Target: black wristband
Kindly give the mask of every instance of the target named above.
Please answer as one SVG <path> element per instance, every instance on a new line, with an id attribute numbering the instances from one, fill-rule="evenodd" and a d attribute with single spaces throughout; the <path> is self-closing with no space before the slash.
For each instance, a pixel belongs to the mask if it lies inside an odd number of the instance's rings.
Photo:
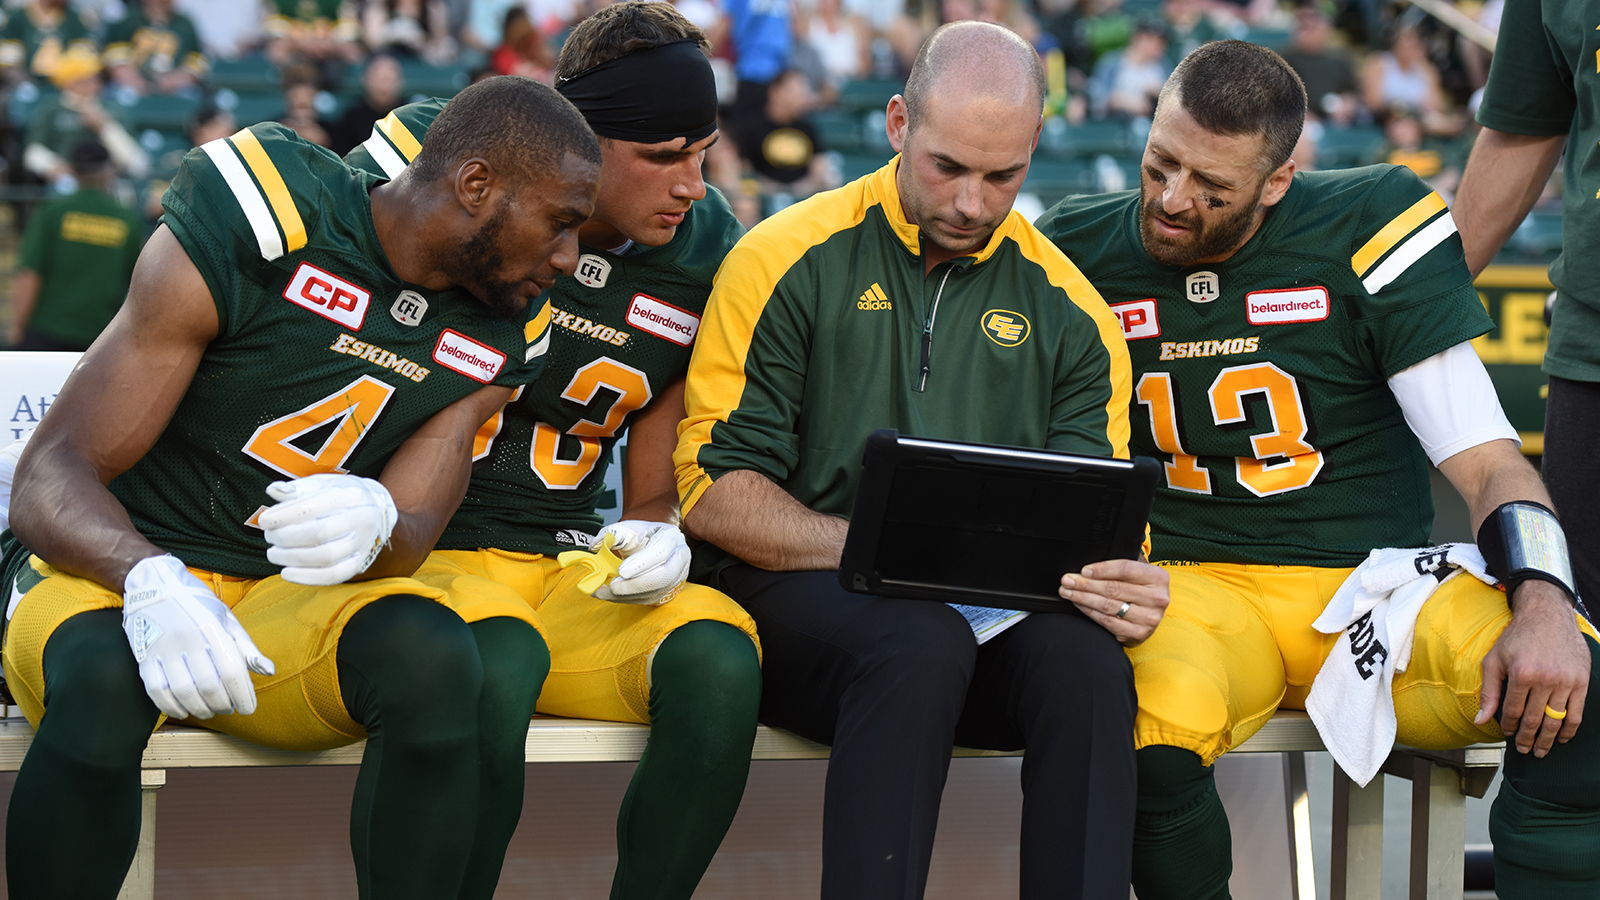
<path id="1" fill-rule="evenodd" d="M 1488 571 L 1506 586 L 1508 598 L 1518 585 L 1527 580 L 1542 580 L 1561 588 L 1575 608 L 1582 610 L 1582 604 L 1576 593 L 1564 533 L 1552 510 L 1534 501 L 1512 501 L 1497 507 L 1484 521 L 1477 534 L 1477 544 L 1484 557 Z"/>

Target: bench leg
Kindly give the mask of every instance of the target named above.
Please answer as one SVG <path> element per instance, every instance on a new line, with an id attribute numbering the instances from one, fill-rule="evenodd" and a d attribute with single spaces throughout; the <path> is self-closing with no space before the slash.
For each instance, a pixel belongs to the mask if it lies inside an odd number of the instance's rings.
<path id="1" fill-rule="evenodd" d="M 167 782 L 165 770 L 141 770 L 141 827 L 139 841 L 134 859 L 117 900 L 155 900 L 155 890 L 156 792 Z"/>
<path id="2" fill-rule="evenodd" d="M 1364 788 L 1358 786 L 1335 764 L 1333 776 L 1331 895 L 1334 900 L 1380 900 L 1382 885 L 1384 779 L 1381 773 Z"/>
<path id="3" fill-rule="evenodd" d="M 1314 867 L 1313 844 L 1310 821 L 1310 808 L 1306 772 L 1305 755 L 1302 751 L 1283 753 L 1283 762 L 1286 810 L 1290 830 L 1289 861 L 1292 900 L 1312 900 L 1316 897 Z"/>
<path id="4" fill-rule="evenodd" d="M 1463 896 L 1465 801 L 1458 773 L 1446 766 L 1438 766 L 1425 759 L 1415 759 L 1413 763 L 1410 892 L 1411 900 L 1460 900 Z"/>

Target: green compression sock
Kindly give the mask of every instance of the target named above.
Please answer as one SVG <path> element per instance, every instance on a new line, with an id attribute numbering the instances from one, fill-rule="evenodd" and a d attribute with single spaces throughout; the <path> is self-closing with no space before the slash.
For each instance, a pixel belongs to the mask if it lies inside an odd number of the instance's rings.
<path id="1" fill-rule="evenodd" d="M 1202 764 L 1197 754 L 1176 747 L 1153 745 L 1136 751 L 1139 786 L 1133 857 L 1133 885 L 1140 900 L 1227 900 L 1231 863 L 1231 836 L 1226 815 L 1218 794 L 1212 768 Z"/>
<path id="2" fill-rule="evenodd" d="M 434 900 L 457 897 L 473 847 L 479 811 L 478 703 L 484 674 L 473 634 L 454 612 L 431 600 L 411 595 L 393 595 L 374 602 L 355 614 L 343 632 L 337 652 L 340 685 L 349 714 L 369 732 L 352 804 L 351 837 L 360 897 L 387 900 Z"/>
<path id="3" fill-rule="evenodd" d="M 1508 747 L 1505 757 L 1502 784 L 1490 812 L 1490 832 L 1495 851 L 1495 889 L 1502 900 L 1544 900 L 1548 898 L 1600 898 L 1600 731 L 1586 720 L 1569 743 L 1557 743 L 1542 760 Z M 1600 689 L 1600 646 L 1585 638 L 1592 659 L 1587 697 L 1595 697 Z"/>
<path id="4" fill-rule="evenodd" d="M 484 684 L 479 706 L 481 772 L 477 832 L 460 896 L 464 899 L 493 898 L 508 844 L 516 828 L 521 812 L 524 793 L 525 751 L 529 722 L 551 662 L 545 641 L 533 627 L 519 620 L 501 617 L 472 623 L 468 626 L 476 640 L 484 668 Z"/>
<path id="5" fill-rule="evenodd" d="M 743 631 L 721 622 L 695 621 L 673 631 L 658 648 L 651 667 L 651 734 L 628 790 L 618 820 L 619 859 L 611 895 L 614 900 L 689 898 L 729 828 L 745 787 L 760 695 L 760 668 L 754 644 Z"/>
<path id="6" fill-rule="evenodd" d="M 121 609 L 84 612 L 65 621 L 49 639 L 44 656 L 46 713 L 15 781 L 8 810 L 6 848 L 9 896 L 18 900 L 56 900 L 63 897 L 115 899 L 136 851 L 140 830 L 140 758 L 159 713 L 147 696 L 121 625 Z"/>

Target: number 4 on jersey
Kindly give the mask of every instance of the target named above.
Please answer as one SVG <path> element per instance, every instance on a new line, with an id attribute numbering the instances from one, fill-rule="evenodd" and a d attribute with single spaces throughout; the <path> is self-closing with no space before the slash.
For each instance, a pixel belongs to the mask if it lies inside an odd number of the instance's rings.
<path id="1" fill-rule="evenodd" d="M 1239 483 L 1258 498 L 1304 488 L 1313 482 L 1325 463 L 1323 454 L 1304 440 L 1310 429 L 1296 378 L 1272 363 L 1257 363 L 1221 369 L 1207 393 L 1213 425 L 1236 425 L 1246 422 L 1245 400 L 1256 393 L 1265 398 L 1273 430 L 1250 435 L 1253 457 L 1235 458 L 1235 474 Z M 1159 449 L 1173 456 L 1164 466 L 1168 486 L 1176 490 L 1212 494 L 1211 473 L 1199 464 L 1198 457 L 1185 451 L 1177 413 L 1174 382 L 1170 372 L 1149 372 L 1140 378 L 1136 391 L 1137 401 L 1148 408 L 1153 440 Z"/>

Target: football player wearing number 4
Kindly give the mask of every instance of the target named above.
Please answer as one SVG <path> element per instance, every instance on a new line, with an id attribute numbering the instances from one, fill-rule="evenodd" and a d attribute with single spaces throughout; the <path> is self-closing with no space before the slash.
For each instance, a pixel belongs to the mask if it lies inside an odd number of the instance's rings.
<path id="1" fill-rule="evenodd" d="M 576 228 L 592 210 L 600 149 L 575 109 L 549 88 L 524 78 L 496 78 L 468 89 L 447 106 L 407 175 L 383 185 L 275 124 L 257 125 L 191 151 L 166 195 L 164 221 L 142 253 L 125 306 L 70 377 L 17 464 L 5 568 L 20 596 L 4 639 L 6 681 L 37 732 L 10 796 L 6 859 L 12 898 L 115 898 L 138 843 L 140 754 L 163 714 L 277 748 L 320 749 L 367 739 L 352 809 L 351 840 L 362 898 L 491 897 L 521 803 L 526 724 L 550 658 L 526 603 L 494 582 L 463 583 L 454 595 L 410 578 L 463 496 L 476 428 L 544 366 L 549 310 L 529 303 L 577 262 Z M 255 823 L 219 807 L 219 823 L 247 838 Z"/>
<path id="2" fill-rule="evenodd" d="M 1141 900 L 1226 897 L 1230 862 L 1228 831 L 1209 766 L 1246 739 L 1280 707 L 1308 709 L 1345 770 L 1370 776 L 1394 742 L 1436 748 L 1507 739 L 1505 779 L 1491 813 L 1498 895 L 1504 898 L 1600 897 L 1600 731 L 1580 724 L 1596 670 L 1594 632 L 1578 614 L 1560 526 L 1535 471 L 1524 460 L 1469 339 L 1490 330 L 1444 202 L 1406 169 L 1390 166 L 1298 174 L 1289 156 L 1302 125 L 1306 97 L 1299 79 L 1277 54 L 1250 43 L 1218 42 L 1197 49 L 1179 65 L 1163 90 L 1144 154 L 1140 191 L 1063 200 L 1038 225 L 1073 257 L 1122 319 L 1134 372 L 1133 451 L 1166 459 L 1166 483 L 1152 511 L 1152 560 L 1169 567 L 1172 597 L 1165 621 L 1147 642 L 1129 650 L 1137 689 L 1138 804 L 1133 883 Z M 1466 499 L 1481 552 L 1370 554 L 1371 550 L 1424 547 L 1431 528 L 1430 459 Z M 1508 590 L 1496 590 L 1470 572 L 1477 567 L 1499 577 Z"/>
<path id="3" fill-rule="evenodd" d="M 696 329 L 717 267 L 741 233 L 727 202 L 701 180 L 703 152 L 716 140 L 716 98 L 703 35 L 669 4 L 632 2 L 608 6 L 574 28 L 557 61 L 558 86 L 600 136 L 603 160 L 594 216 L 578 231 L 582 254 L 575 277 L 559 279 L 548 295 L 554 321 L 546 373 L 485 427 L 468 496 L 416 578 L 452 592 L 459 577 L 489 577 L 514 587 L 532 605 L 551 652 L 551 671 L 537 705 L 541 713 L 652 724 L 651 735 L 621 807 L 613 897 L 688 898 L 731 823 L 746 781 L 761 688 L 754 623 L 739 606 L 712 588 L 685 583 L 690 553 L 675 522 L 677 505 L 670 458 L 683 412 L 683 380 Z M 436 100 L 404 106 L 375 126 L 372 137 L 346 159 L 385 177 L 399 172 L 439 107 Z M 575 587 L 582 571 L 559 568 L 557 553 L 587 546 L 597 529 L 622 556 L 619 577 L 590 596 Z M 627 428 L 622 521 L 602 529 L 596 511 L 613 445 Z"/>

